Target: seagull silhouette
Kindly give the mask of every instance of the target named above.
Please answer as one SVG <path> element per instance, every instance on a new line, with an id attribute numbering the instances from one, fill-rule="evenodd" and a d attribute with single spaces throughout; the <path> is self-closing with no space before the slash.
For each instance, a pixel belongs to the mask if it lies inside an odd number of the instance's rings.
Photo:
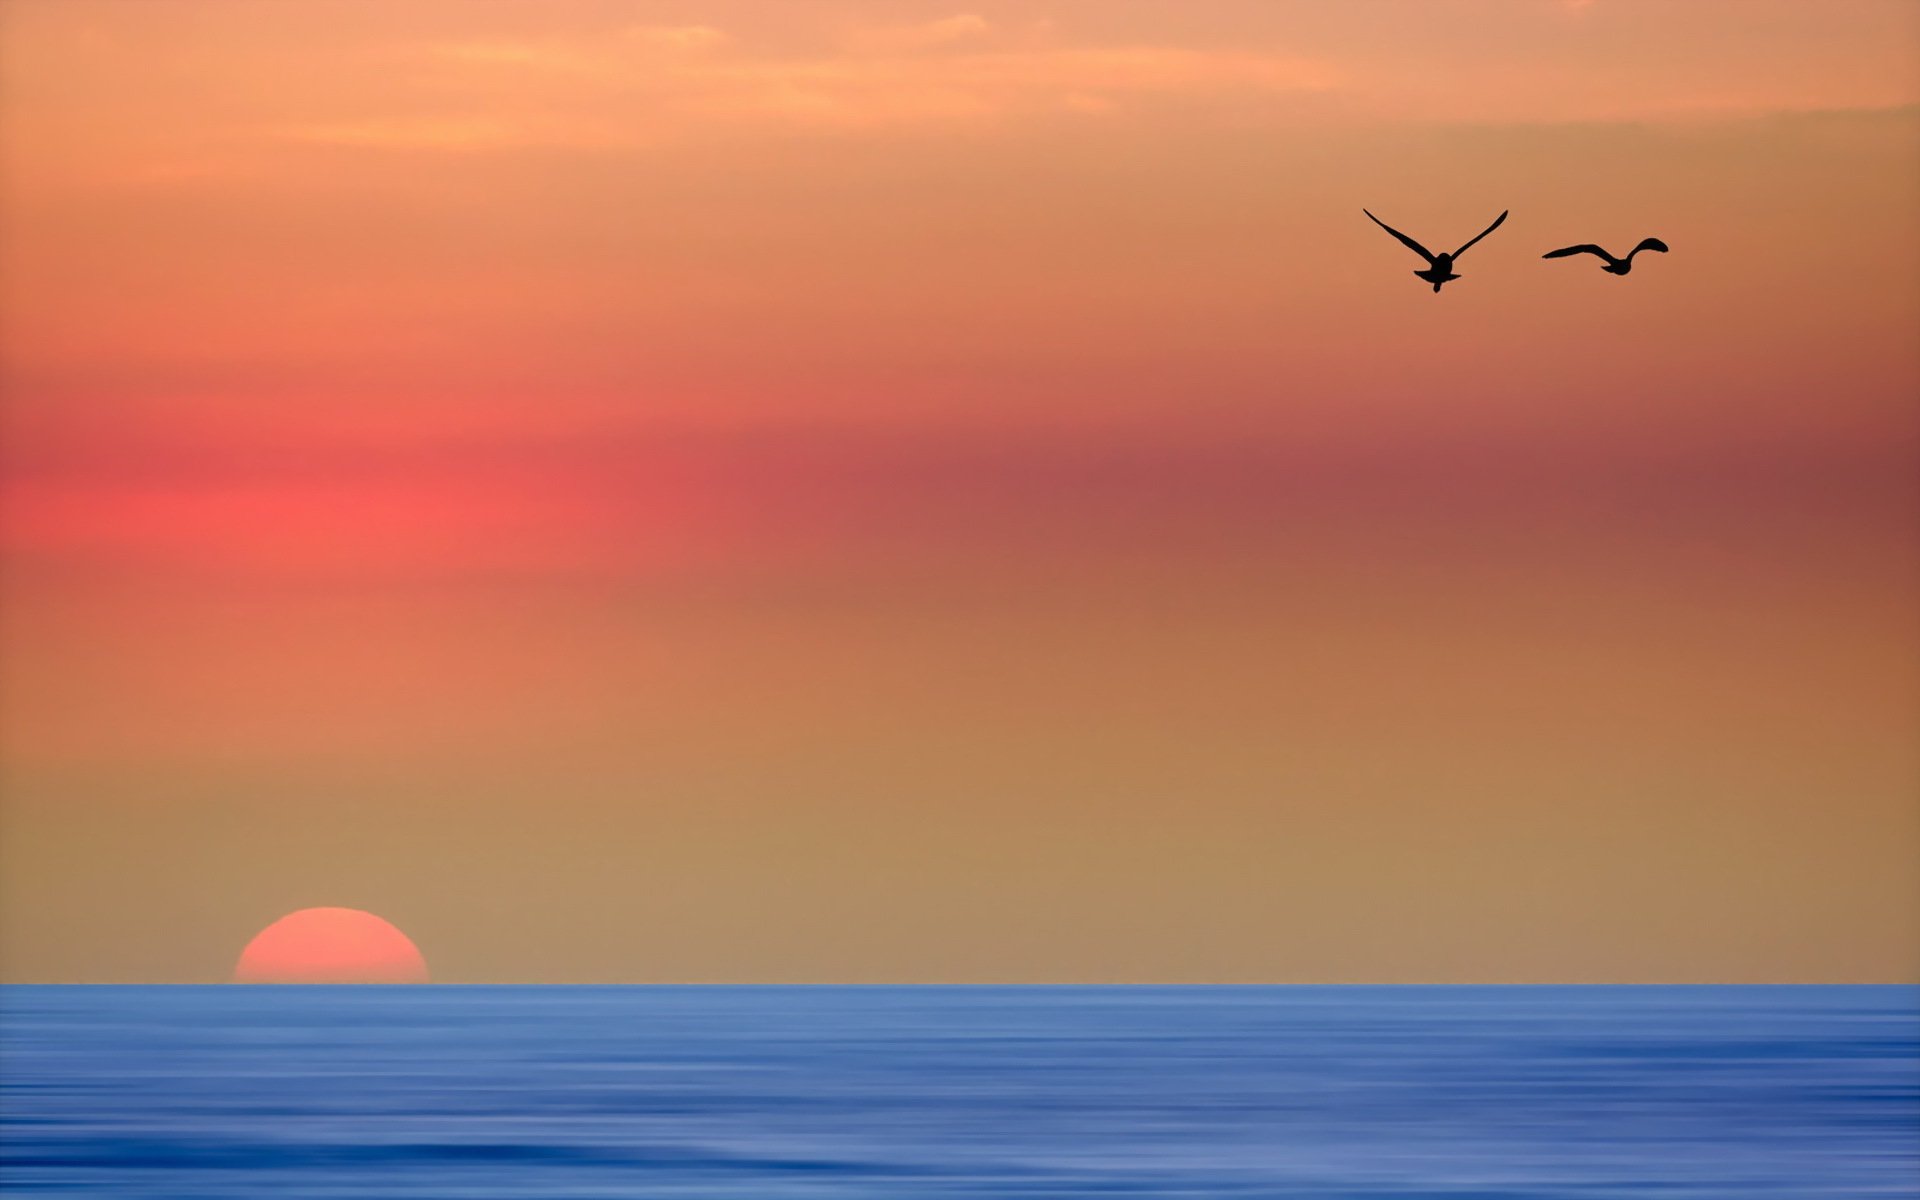
<path id="1" fill-rule="evenodd" d="M 1439 293 L 1443 284 L 1460 276 L 1452 271 L 1453 262 L 1469 248 L 1501 225 L 1508 216 L 1508 211 L 1503 211 L 1495 221 L 1485 230 L 1452 253 L 1433 254 L 1414 240 L 1382 222 L 1369 211 L 1362 209 L 1368 217 L 1402 243 L 1423 257 L 1429 265 L 1427 269 L 1413 272 L 1417 277 L 1432 283 L 1434 293 Z"/>
<path id="2" fill-rule="evenodd" d="M 1604 260 L 1603 271 L 1624 277 L 1631 269 L 1633 257 L 1643 250 L 1668 252 L 1669 248 L 1661 239 L 1649 237 L 1644 239 L 1623 258 L 1617 258 L 1595 244 L 1580 244 L 1551 251 L 1541 256 L 1546 259 L 1559 258 L 1590 252 Z"/>

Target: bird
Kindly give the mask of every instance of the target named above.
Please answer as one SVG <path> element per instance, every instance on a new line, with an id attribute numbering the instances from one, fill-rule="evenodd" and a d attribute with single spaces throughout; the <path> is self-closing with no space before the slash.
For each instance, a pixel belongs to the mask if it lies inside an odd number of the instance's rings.
<path id="1" fill-rule="evenodd" d="M 1664 241 L 1654 237 L 1646 237 L 1623 258 L 1617 258 L 1595 244 L 1580 244 L 1551 251 L 1543 255 L 1544 259 L 1560 258 L 1589 252 L 1604 260 L 1603 271 L 1624 277 L 1631 269 L 1634 256 L 1645 249 L 1664 253 L 1670 250 Z"/>
<path id="2" fill-rule="evenodd" d="M 1469 248 L 1501 225 L 1508 216 L 1508 211 L 1504 211 L 1485 230 L 1452 253 L 1433 254 L 1413 239 L 1387 225 L 1369 211 L 1362 208 L 1365 214 L 1399 241 L 1423 257 L 1429 265 L 1427 269 L 1413 272 L 1417 277 L 1432 283 L 1434 293 L 1439 293 L 1443 284 L 1460 276 L 1452 271 L 1453 262 Z"/>

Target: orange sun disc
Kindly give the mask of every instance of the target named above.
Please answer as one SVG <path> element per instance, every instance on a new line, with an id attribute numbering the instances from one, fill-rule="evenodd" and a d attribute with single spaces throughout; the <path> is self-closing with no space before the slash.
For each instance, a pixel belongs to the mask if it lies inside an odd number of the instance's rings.
<path id="1" fill-rule="evenodd" d="M 403 932 L 382 918 L 360 910 L 335 907 L 317 907 L 296 911 L 268 925 L 245 946 L 235 967 L 234 981 L 246 983 L 427 983 L 427 966 L 417 947 Z"/>

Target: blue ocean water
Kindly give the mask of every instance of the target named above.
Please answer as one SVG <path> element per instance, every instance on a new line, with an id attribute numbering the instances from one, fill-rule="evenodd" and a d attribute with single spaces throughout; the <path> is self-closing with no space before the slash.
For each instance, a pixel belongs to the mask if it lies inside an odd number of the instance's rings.
<path id="1" fill-rule="evenodd" d="M 1540 1199 L 1920 1197 L 1920 989 L 1892 987 L 65 987 L 0 987 L 0 1192 L 112 1198 L 526 1197 L 578 1198 L 1181 1197 Z"/>

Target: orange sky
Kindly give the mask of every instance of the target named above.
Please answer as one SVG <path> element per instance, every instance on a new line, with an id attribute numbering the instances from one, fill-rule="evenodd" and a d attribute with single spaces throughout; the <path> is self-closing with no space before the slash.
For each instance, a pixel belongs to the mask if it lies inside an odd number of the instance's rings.
<path id="1" fill-rule="evenodd" d="M 0 0 L 0 368 L 5 386 L 0 621 L 0 979 L 221 980 L 252 933 L 292 909 L 333 904 L 378 912 L 418 941 L 438 980 L 1911 980 L 1920 977 L 1920 418 L 1920 10 L 1902 0 L 1248 0 L 946 4 L 939 3 Z M 1433 244 L 1455 246 L 1511 208 L 1439 297 L 1360 207 Z M 1650 233 L 1672 244 L 1621 279 L 1541 252 L 1584 240 L 1623 250 Z"/>

